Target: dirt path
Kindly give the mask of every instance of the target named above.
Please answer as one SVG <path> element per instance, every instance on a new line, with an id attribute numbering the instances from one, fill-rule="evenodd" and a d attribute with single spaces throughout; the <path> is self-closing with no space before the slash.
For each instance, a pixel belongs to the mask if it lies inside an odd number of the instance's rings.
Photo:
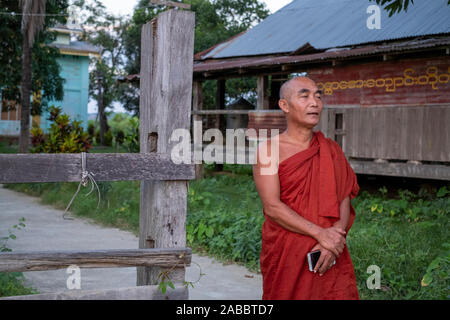
<path id="1" fill-rule="evenodd" d="M 63 211 L 39 203 L 39 198 L 32 197 L 3 188 L 0 184 L 0 236 L 6 236 L 13 225 L 17 224 L 20 218 L 24 216 L 26 227 L 22 230 L 13 230 L 18 239 L 8 241 L 8 247 L 14 251 L 25 250 L 92 250 L 138 248 L 138 239 L 132 233 L 113 228 L 107 228 L 99 226 L 84 219 L 66 220 L 62 218 Z M 213 300 L 217 299 L 232 300 L 260 300 L 262 295 L 262 284 L 261 275 L 249 272 L 245 267 L 234 265 L 224 265 L 210 258 L 193 254 L 191 267 L 187 268 L 186 281 L 196 281 L 199 276 L 199 265 L 204 274 L 189 292 L 190 300 Z M 81 269 L 81 289 L 86 290 L 119 288 L 124 287 L 131 287 L 136 285 L 136 268 L 107 268 L 103 269 Z M 66 283 L 68 275 L 65 269 L 51 271 L 24 272 L 26 284 L 36 289 L 41 293 L 67 291 Z"/>

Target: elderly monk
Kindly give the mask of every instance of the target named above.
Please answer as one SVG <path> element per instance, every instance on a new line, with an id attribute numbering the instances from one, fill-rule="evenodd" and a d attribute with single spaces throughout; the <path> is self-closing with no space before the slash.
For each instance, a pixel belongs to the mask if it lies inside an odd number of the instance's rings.
<path id="1" fill-rule="evenodd" d="M 319 131 L 313 133 L 313 127 L 318 124 L 323 107 L 321 92 L 313 81 L 306 77 L 296 77 L 283 84 L 280 91 L 279 107 L 283 110 L 287 121 L 286 131 L 261 143 L 258 148 L 257 161 L 253 169 L 254 180 L 263 205 L 265 220 L 262 230 L 262 247 L 260 261 L 263 278 L 263 299 L 359 299 L 353 265 L 346 244 L 346 235 L 354 220 L 355 212 L 350 201 L 359 191 L 356 176 L 345 157 L 339 145 Z M 309 271 L 306 253 L 320 249 L 321 254 L 313 272 Z"/>

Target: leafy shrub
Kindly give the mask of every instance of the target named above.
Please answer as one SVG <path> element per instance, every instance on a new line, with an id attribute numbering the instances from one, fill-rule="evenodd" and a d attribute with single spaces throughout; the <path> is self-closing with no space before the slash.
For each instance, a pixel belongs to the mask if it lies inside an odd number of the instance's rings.
<path id="1" fill-rule="evenodd" d="M 123 131 L 122 130 L 118 130 L 115 136 L 115 138 L 116 144 L 120 145 L 124 143 L 125 137 L 125 135 Z"/>
<path id="2" fill-rule="evenodd" d="M 93 121 L 91 119 L 88 124 L 88 130 L 87 130 L 89 137 L 91 141 L 94 141 L 95 137 L 95 125 Z"/>
<path id="3" fill-rule="evenodd" d="M 0 272 L 0 297 L 23 295 L 37 293 L 35 290 L 28 288 L 24 286 L 24 278 L 23 273 L 19 272 Z M 0 252 L 9 252 L 13 251 L 7 246 L 8 240 L 16 240 L 16 235 L 10 230 L 8 230 L 8 236 L 0 237 Z M 22 217 L 17 224 L 12 227 L 13 229 L 20 230 L 25 227 L 25 218 Z"/>
<path id="4" fill-rule="evenodd" d="M 113 136 L 111 130 L 109 130 L 105 133 L 104 138 L 104 145 L 107 146 L 112 146 Z"/>
<path id="5" fill-rule="evenodd" d="M 130 153 L 138 153 L 140 149 L 139 140 L 139 120 L 135 117 L 130 119 L 131 131 L 125 138 L 124 145 Z"/>
<path id="6" fill-rule="evenodd" d="M 81 121 L 71 121 L 67 114 L 61 114 L 61 108 L 53 106 L 50 109 L 50 115 L 48 119 L 53 122 L 50 127 L 48 136 L 43 131 L 40 127 L 33 127 L 31 130 L 33 147 L 29 150 L 33 153 L 74 153 L 87 152 L 91 146 L 91 141 L 87 132 L 84 131 Z"/>

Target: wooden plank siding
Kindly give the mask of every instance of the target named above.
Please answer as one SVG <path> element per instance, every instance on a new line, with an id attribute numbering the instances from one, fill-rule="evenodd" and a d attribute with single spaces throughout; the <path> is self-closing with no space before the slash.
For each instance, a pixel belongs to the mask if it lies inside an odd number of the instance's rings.
<path id="1" fill-rule="evenodd" d="M 448 124 L 450 119 L 450 105 L 440 106 L 408 107 L 339 108 L 343 112 L 345 132 L 343 151 L 348 157 L 374 159 L 427 161 L 442 162 L 450 162 L 450 128 Z"/>

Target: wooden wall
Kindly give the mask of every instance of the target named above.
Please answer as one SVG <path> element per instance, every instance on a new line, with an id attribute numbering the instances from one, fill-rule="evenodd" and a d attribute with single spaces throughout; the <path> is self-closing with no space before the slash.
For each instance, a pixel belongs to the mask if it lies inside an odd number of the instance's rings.
<path id="1" fill-rule="evenodd" d="M 350 108 L 343 106 L 328 109 L 328 120 L 327 135 L 341 143 L 342 149 L 347 156 L 357 158 L 385 159 L 445 162 L 450 162 L 450 104 L 444 105 L 408 107 L 393 106 L 366 108 Z M 342 125 L 340 125 L 336 115 L 342 119 Z M 335 128 L 341 126 L 342 129 Z"/>

